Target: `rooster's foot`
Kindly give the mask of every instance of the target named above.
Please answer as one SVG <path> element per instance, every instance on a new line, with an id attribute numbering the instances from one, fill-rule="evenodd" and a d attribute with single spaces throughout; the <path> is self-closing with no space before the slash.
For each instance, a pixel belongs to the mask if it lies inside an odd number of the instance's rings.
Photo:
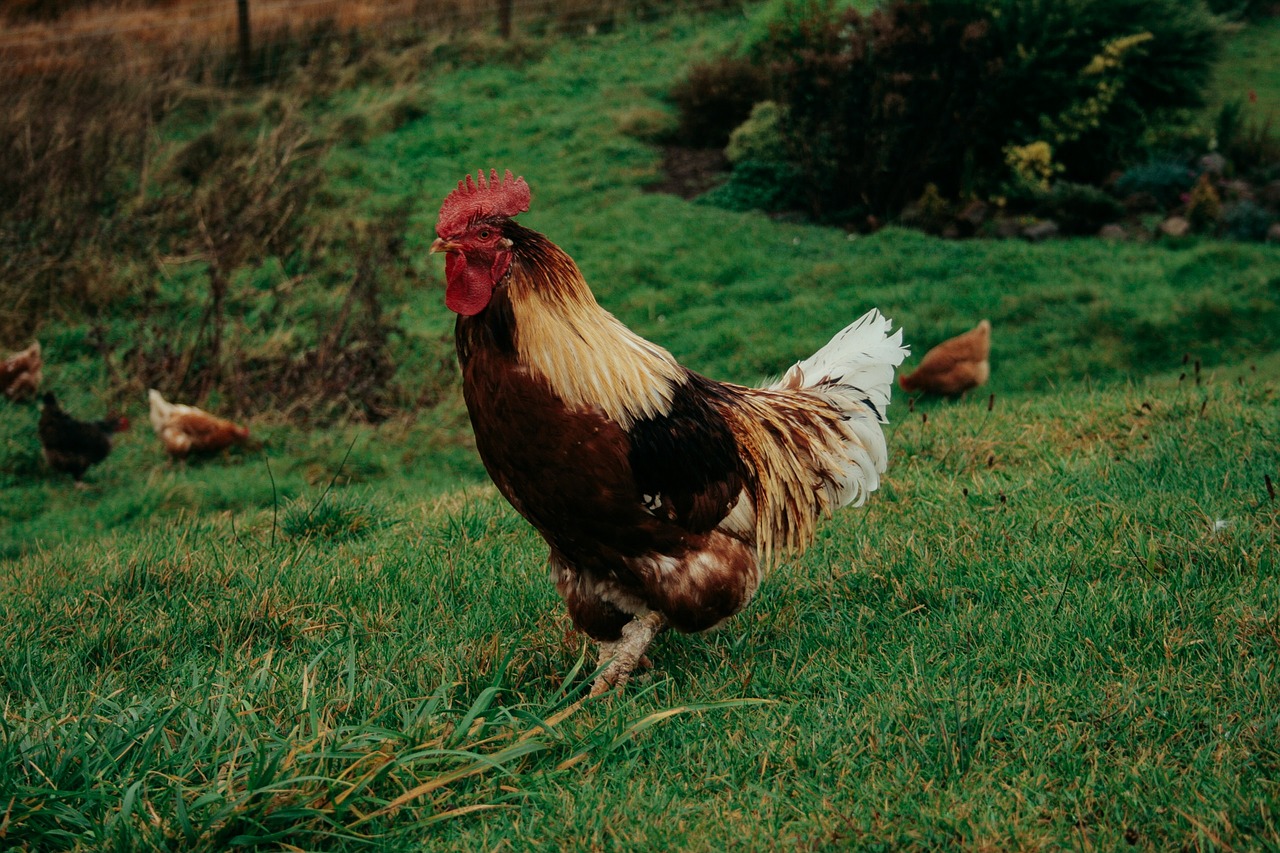
<path id="1" fill-rule="evenodd" d="M 608 666 L 594 682 L 590 695 L 597 696 L 615 687 L 623 687 L 637 668 L 646 668 L 652 665 L 645 652 L 654 639 L 667 625 L 665 618 L 659 613 L 651 612 L 645 616 L 635 619 L 623 627 L 621 640 L 599 643 L 601 665 L 608 661 Z"/>

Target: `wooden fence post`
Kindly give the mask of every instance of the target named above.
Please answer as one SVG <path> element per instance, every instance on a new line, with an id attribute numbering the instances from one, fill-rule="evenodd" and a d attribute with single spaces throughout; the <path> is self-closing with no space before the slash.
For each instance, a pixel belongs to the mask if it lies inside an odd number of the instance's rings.
<path id="1" fill-rule="evenodd" d="M 245 82 L 249 80 L 251 45 L 250 34 L 249 0 L 236 0 L 238 16 L 238 48 L 239 66 L 242 77 Z"/>
<path id="2" fill-rule="evenodd" d="M 513 0 L 498 0 L 498 16 L 500 35 L 505 40 L 509 40 L 512 35 L 512 22 Z"/>

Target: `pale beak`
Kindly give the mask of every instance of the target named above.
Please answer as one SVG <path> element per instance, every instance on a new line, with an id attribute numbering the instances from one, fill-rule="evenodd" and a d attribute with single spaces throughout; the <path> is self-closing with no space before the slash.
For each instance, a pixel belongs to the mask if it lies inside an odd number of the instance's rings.
<path id="1" fill-rule="evenodd" d="M 449 253 L 461 250 L 461 245 L 447 240 L 443 238 L 437 238 L 431 245 L 429 251 L 431 254 L 440 253 Z"/>

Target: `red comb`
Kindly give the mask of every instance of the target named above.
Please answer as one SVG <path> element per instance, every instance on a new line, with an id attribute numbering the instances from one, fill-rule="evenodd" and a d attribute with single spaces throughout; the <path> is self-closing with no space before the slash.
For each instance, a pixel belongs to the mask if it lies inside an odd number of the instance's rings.
<path id="1" fill-rule="evenodd" d="M 531 196 L 529 186 L 522 177 L 514 177 L 509 169 L 499 181 L 497 170 L 492 168 L 487 181 L 482 169 L 477 172 L 477 180 L 474 184 L 470 175 L 458 183 L 458 188 L 447 196 L 441 207 L 436 228 L 438 236 L 443 238 L 463 230 L 471 221 L 491 216 L 512 217 L 529 209 Z"/>

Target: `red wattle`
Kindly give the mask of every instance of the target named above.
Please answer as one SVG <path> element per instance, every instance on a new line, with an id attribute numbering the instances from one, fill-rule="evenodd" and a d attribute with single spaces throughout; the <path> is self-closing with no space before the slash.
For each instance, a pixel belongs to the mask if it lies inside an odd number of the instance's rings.
<path id="1" fill-rule="evenodd" d="M 446 306 L 451 310 L 463 316 L 472 316 L 483 310 L 487 305 L 492 295 L 493 284 L 489 269 L 468 263 L 464 254 L 451 252 L 446 259 Z"/>

